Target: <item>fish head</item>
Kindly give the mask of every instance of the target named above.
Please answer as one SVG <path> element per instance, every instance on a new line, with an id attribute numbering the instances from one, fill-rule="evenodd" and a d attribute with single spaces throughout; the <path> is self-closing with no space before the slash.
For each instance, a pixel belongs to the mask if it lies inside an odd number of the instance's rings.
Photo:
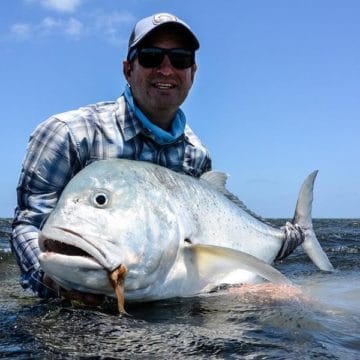
<path id="1" fill-rule="evenodd" d="M 172 266 L 178 253 L 181 236 L 181 230 L 169 196 L 165 191 L 157 186 L 155 177 L 137 165 L 133 170 L 131 161 L 107 160 L 93 163 L 77 174 L 68 184 L 61 195 L 56 207 L 49 216 L 42 229 L 39 239 L 41 253 L 39 257 L 40 264 L 46 273 L 66 289 L 72 289 L 80 291 L 113 295 L 113 289 L 109 281 L 109 274 L 121 265 L 127 267 L 127 276 L 125 282 L 125 291 L 128 298 L 143 297 L 147 292 L 156 291 L 157 284 L 162 283 Z"/>

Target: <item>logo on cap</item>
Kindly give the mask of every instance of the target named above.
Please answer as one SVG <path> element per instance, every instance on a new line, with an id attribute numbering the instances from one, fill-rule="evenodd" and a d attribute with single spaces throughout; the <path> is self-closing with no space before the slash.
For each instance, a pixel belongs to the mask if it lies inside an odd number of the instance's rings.
<path id="1" fill-rule="evenodd" d="M 156 25 L 166 22 L 172 21 L 176 22 L 177 20 L 177 18 L 173 15 L 165 13 L 161 13 L 153 16 L 153 24 Z"/>

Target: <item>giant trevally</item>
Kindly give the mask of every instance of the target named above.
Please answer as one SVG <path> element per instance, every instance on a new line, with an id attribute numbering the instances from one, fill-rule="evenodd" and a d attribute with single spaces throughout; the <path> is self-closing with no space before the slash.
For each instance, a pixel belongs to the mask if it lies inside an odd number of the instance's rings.
<path id="1" fill-rule="evenodd" d="M 144 301 L 199 294 L 222 284 L 253 284 L 264 278 L 276 283 L 287 283 L 287 279 L 270 265 L 293 237 L 303 238 L 302 246 L 315 264 L 322 270 L 331 271 L 333 267 L 321 247 L 313 230 L 311 215 L 314 182 L 317 172 L 311 173 L 302 185 L 296 207 L 293 223 L 280 228 L 273 226 L 251 212 L 232 194 L 225 188 L 226 174 L 218 172 L 209 172 L 197 179 L 147 162 L 116 159 L 98 161 L 84 168 L 66 186 L 56 206 L 43 226 L 39 241 L 42 252 L 39 257 L 40 264 L 45 272 L 63 288 L 118 297 L 119 311 L 123 311 L 123 296 L 128 301 Z"/>

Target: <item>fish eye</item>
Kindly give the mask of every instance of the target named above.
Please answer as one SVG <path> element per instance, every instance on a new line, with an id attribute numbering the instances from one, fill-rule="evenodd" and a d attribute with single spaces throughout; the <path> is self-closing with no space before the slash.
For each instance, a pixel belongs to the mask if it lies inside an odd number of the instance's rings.
<path id="1" fill-rule="evenodd" d="M 105 207 L 108 204 L 109 200 L 109 195 L 104 192 L 97 192 L 93 197 L 93 202 L 96 207 L 101 208 Z"/>

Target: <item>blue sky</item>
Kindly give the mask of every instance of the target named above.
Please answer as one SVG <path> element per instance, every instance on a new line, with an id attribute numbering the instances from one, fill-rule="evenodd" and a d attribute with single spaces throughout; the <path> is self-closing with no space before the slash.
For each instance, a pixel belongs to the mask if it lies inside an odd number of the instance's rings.
<path id="1" fill-rule="evenodd" d="M 201 46 L 197 56 L 199 68 L 194 86 L 183 108 L 191 125 L 211 151 L 214 168 L 231 174 L 227 186 L 254 211 L 266 217 L 292 217 L 300 185 L 308 173 L 315 169 L 320 170 L 315 186 L 313 217 L 360 217 L 360 2 L 356 0 L 294 0 L 198 0 L 190 2 L 182 0 L 5 0 L 0 2 L 0 100 L 1 136 L 0 147 L 2 170 L 0 193 L 0 216 L 12 217 L 16 199 L 16 186 L 29 135 L 37 124 L 53 114 L 99 101 L 117 99 L 125 85 L 121 70 L 129 34 L 136 20 L 157 12 L 171 12 L 186 21 L 198 36 Z"/>

